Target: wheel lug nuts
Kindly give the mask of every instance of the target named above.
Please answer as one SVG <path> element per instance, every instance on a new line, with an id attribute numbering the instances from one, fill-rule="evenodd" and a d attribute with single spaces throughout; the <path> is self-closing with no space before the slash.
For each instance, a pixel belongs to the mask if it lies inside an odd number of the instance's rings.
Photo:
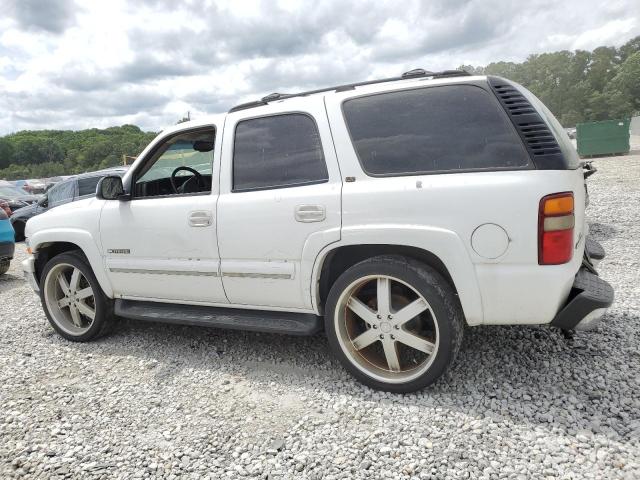
<path id="1" fill-rule="evenodd" d="M 392 315 L 388 315 L 388 319 L 392 319 L 394 317 Z"/>
<path id="2" fill-rule="evenodd" d="M 398 325 L 394 325 L 394 329 L 399 330 L 400 327 Z"/>
<path id="3" fill-rule="evenodd" d="M 394 335 L 390 335 L 390 338 L 393 340 L 395 340 L 395 336 Z"/>
<path id="4" fill-rule="evenodd" d="M 374 324 L 373 326 L 372 324 L 373 329 L 377 329 L 378 327 L 378 326 Z"/>
<path id="5" fill-rule="evenodd" d="M 384 335 L 382 333 L 380 336 L 380 339 L 384 339 Z"/>
<path id="6" fill-rule="evenodd" d="M 382 317 L 382 316 L 378 314 L 377 317 L 379 319 L 383 318 Z"/>

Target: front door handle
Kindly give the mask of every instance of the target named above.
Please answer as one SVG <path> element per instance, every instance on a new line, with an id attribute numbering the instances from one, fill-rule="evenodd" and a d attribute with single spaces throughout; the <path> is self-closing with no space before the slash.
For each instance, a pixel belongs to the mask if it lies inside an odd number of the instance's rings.
<path id="1" fill-rule="evenodd" d="M 295 217 L 296 221 L 304 223 L 319 222 L 324 221 L 326 217 L 326 213 L 324 205 L 310 205 L 306 204 L 296 206 L 295 211 Z"/>
<path id="2" fill-rule="evenodd" d="M 189 213 L 189 225 L 193 227 L 207 227 L 213 224 L 213 217 L 211 211 L 194 211 Z"/>

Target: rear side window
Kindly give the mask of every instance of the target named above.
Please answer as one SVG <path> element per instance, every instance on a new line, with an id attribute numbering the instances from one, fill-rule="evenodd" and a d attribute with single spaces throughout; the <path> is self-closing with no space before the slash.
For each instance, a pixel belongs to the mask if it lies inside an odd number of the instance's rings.
<path id="1" fill-rule="evenodd" d="M 233 191 L 243 191 L 306 185 L 328 181 L 328 175 L 316 122 L 306 114 L 286 114 L 245 120 L 238 123 L 235 134 L 233 161 Z"/>
<path id="2" fill-rule="evenodd" d="M 97 176 L 98 177 L 91 177 L 78 179 L 78 196 L 92 195 L 96 193 L 97 185 L 101 177 Z"/>
<path id="3" fill-rule="evenodd" d="M 451 85 L 386 93 L 347 100 L 343 105 L 344 116 L 356 151 L 364 171 L 371 175 L 407 175 L 420 173 L 523 168 L 529 165 L 528 155 L 509 120 L 491 95 L 479 87 L 468 85 Z"/>

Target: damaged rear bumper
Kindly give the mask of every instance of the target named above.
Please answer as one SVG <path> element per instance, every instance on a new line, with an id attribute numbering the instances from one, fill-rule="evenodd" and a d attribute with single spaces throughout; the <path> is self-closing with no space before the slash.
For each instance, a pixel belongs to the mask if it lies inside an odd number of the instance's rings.
<path id="1" fill-rule="evenodd" d="M 583 264 L 576 276 L 567 302 L 552 321 L 550 325 L 566 330 L 589 330 L 595 328 L 600 322 L 603 316 L 614 300 L 614 291 L 610 284 L 598 276 L 593 265 L 604 257 L 604 250 L 599 243 L 587 238 L 585 256 Z"/>

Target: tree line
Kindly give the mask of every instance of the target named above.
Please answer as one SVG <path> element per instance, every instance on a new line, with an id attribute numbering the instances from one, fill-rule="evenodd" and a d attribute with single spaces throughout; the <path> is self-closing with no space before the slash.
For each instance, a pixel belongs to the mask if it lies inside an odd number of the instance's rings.
<path id="1" fill-rule="evenodd" d="M 582 50 L 547 53 L 530 55 L 523 63 L 507 62 L 494 62 L 482 68 L 464 64 L 460 68 L 472 73 L 501 76 L 522 84 L 540 98 L 565 127 L 572 127 L 581 122 L 623 118 L 634 116 L 640 112 L 640 36 L 636 36 L 619 48 L 603 46 L 597 48 L 590 52 Z"/>
<path id="2" fill-rule="evenodd" d="M 576 50 L 530 55 L 523 63 L 507 62 L 495 62 L 483 67 L 462 64 L 461 68 L 475 74 L 486 74 L 502 76 L 524 85 L 543 101 L 565 127 L 571 127 L 580 122 L 629 117 L 640 113 L 640 35 L 618 48 L 603 46 L 592 51 Z M 0 137 L 0 179 L 40 178 L 85 172 L 121 164 L 122 155 L 135 156 L 153 139 L 156 133 L 142 131 L 132 124 L 118 127 L 72 131 L 45 130 L 41 131 L 23 131 Z"/>
<path id="3" fill-rule="evenodd" d="M 140 153 L 157 134 L 153 132 L 144 132 L 134 124 L 102 129 L 90 129 L 78 131 L 49 130 L 35 131 L 21 131 L 0 138 L 0 179 L 9 179 L 42 178 L 63 175 L 67 175 L 101 169 L 122 164 L 122 155 L 134 156 Z"/>

